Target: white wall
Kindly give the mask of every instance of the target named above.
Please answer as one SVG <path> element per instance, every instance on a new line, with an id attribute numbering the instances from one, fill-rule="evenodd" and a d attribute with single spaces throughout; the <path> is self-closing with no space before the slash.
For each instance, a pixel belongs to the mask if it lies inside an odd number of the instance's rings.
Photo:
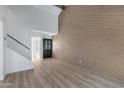
<path id="1" fill-rule="evenodd" d="M 41 46 L 42 46 L 41 41 L 41 37 L 32 37 L 32 57 L 40 60 L 41 59 L 42 59 L 41 51 L 42 53 L 41 49 L 42 51 Z"/>
<path id="2" fill-rule="evenodd" d="M 33 29 L 46 32 L 53 33 L 58 33 L 58 15 L 55 15 L 55 14 L 43 11 L 41 10 L 43 9 L 39 9 L 35 7 L 31 6 L 11 6 L 10 9 L 10 13 L 12 14 L 9 14 L 9 19 L 13 20 L 13 22 L 16 22 L 12 19 L 15 18 L 20 21 L 23 25 L 22 26 L 32 29 Z M 16 25 L 18 24 L 14 24 L 12 25 Z M 18 27 L 17 25 L 16 27 Z"/>
<path id="3" fill-rule="evenodd" d="M 53 5 L 32 5 L 32 7 L 35 7 L 42 10 L 43 11 L 47 12 L 54 15 L 58 16 L 62 10 L 62 9 L 59 8 Z"/>
<path id="4" fill-rule="evenodd" d="M 52 38 L 52 36 L 48 34 L 43 34 L 43 38 L 53 39 Z"/>
<path id="5" fill-rule="evenodd" d="M 7 6 L 0 6 L 0 80 L 2 80 L 4 78 L 5 74 L 5 58 L 6 60 L 5 55 L 6 55 L 5 52 L 5 46 L 6 46 L 4 38 L 6 34 L 6 29 L 4 29 L 4 28 L 6 24 L 5 20 L 6 14 L 6 12 Z"/>
<path id="6" fill-rule="evenodd" d="M 22 56 L 16 52 L 9 48 L 6 48 L 7 52 L 6 50 L 7 57 L 6 55 L 7 59 L 6 57 L 6 63 L 7 61 L 6 65 L 7 69 L 6 67 L 6 73 L 11 73 L 19 71 L 25 71 L 23 70 L 33 69 L 33 65 L 32 65 L 30 60 Z"/>
<path id="7" fill-rule="evenodd" d="M 38 54 L 39 58 L 37 59 L 43 60 L 43 34 L 41 33 L 33 32 L 32 30 L 32 57 L 37 57 Z M 41 49 L 37 49 L 40 51 L 36 52 L 36 47 L 37 47 L 35 43 L 36 43 L 36 40 L 38 40 L 38 47 Z"/>
<path id="8" fill-rule="evenodd" d="M 21 17 L 19 17 L 17 13 L 12 11 L 13 10 L 8 10 L 7 15 L 7 20 L 6 18 L 7 22 L 7 33 L 22 43 L 30 48 L 31 48 L 31 30 L 27 25 L 26 27 L 26 23 L 22 17 L 22 15 L 20 14 Z"/>
<path id="9" fill-rule="evenodd" d="M 1 20 L 0 22 L 0 80 L 2 80 L 4 76 L 3 68 L 4 64 L 3 66 L 4 62 L 3 64 L 4 61 L 3 56 L 3 48 L 4 50 L 3 45 L 3 24 Z"/>

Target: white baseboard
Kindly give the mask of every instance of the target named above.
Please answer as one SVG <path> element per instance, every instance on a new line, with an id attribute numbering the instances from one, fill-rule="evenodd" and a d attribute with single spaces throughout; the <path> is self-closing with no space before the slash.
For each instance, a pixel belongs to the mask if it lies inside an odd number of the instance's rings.
<path id="1" fill-rule="evenodd" d="M 6 72 L 6 74 L 18 72 L 23 71 L 34 69 L 34 68 L 35 67 L 31 66 L 27 68 L 26 68 L 13 70 L 9 71 Z"/>

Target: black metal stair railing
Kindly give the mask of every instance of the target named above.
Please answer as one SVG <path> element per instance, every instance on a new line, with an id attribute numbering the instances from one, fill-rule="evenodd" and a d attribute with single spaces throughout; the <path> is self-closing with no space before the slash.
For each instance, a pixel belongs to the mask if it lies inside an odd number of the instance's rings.
<path id="1" fill-rule="evenodd" d="M 8 34 L 6 35 L 15 41 L 19 44 L 26 48 L 26 49 L 30 50 L 31 49 L 19 41 Z"/>

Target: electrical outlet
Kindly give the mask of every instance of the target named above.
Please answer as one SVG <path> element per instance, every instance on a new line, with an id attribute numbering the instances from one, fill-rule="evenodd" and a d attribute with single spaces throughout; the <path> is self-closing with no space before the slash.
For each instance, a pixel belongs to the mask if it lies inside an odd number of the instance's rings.
<path id="1" fill-rule="evenodd" d="M 89 59 L 87 58 L 89 57 L 85 57 L 85 60 Z"/>
<path id="2" fill-rule="evenodd" d="M 79 63 L 82 63 L 82 60 L 79 60 Z"/>

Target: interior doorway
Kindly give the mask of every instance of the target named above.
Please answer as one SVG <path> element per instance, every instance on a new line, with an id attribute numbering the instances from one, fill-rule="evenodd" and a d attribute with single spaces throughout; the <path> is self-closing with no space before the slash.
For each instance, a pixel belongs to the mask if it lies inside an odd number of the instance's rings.
<path id="1" fill-rule="evenodd" d="M 36 59 L 41 60 L 43 59 L 43 52 L 42 45 L 43 45 L 41 37 L 34 37 L 33 35 L 32 40 L 32 60 Z"/>

